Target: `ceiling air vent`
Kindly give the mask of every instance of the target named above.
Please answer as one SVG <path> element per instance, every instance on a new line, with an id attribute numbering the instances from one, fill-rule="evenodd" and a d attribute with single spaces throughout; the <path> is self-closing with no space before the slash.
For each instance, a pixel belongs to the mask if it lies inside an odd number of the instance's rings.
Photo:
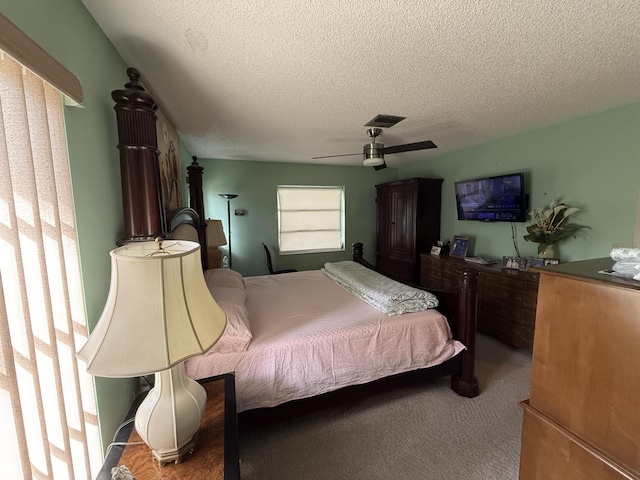
<path id="1" fill-rule="evenodd" d="M 391 127 L 403 120 L 407 117 L 388 115 L 382 114 L 378 114 L 364 126 L 378 127 L 382 127 L 386 128 Z"/>

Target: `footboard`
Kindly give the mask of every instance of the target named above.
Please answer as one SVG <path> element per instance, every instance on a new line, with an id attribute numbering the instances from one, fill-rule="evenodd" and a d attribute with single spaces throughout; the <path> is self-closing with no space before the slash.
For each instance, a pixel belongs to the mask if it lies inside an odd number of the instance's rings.
<path id="1" fill-rule="evenodd" d="M 451 388 L 460 395 L 467 397 L 473 397 L 479 394 L 478 380 L 475 376 L 475 354 L 477 318 L 476 314 L 477 290 L 477 271 L 469 268 L 461 268 L 457 270 L 458 286 L 457 291 L 448 291 L 428 290 L 437 296 L 439 301 L 438 310 L 447 317 L 454 337 L 468 347 L 456 359 L 456 366 L 451 379 Z M 353 243 L 352 248 L 352 257 L 354 261 L 380 273 L 375 266 L 363 259 L 363 243 Z M 416 288 L 423 288 L 418 285 L 410 285 Z"/>

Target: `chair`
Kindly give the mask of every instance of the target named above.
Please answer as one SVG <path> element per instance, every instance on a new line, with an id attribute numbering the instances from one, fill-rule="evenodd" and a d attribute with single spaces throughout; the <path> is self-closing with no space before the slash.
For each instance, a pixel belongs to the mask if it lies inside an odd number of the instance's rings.
<path id="1" fill-rule="evenodd" d="M 271 275 L 277 274 L 286 273 L 296 272 L 298 270 L 294 269 L 289 269 L 274 271 L 273 269 L 271 256 L 270 251 L 266 244 L 262 243 L 264 249 L 267 266 L 268 270 Z"/>

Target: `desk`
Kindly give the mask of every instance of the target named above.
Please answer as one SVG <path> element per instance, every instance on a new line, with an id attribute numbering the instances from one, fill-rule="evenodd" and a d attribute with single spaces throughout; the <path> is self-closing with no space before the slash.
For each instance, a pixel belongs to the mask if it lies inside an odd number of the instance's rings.
<path id="1" fill-rule="evenodd" d="M 240 480 L 237 418 L 235 400 L 235 383 L 233 375 L 227 374 L 201 380 L 200 381 L 207 391 L 207 404 L 202 420 L 198 440 L 193 454 L 185 457 L 181 463 L 171 463 L 161 467 L 152 458 L 150 450 L 146 445 L 113 446 L 96 480 L 111 480 L 111 467 L 125 465 L 138 480 L 201 480 L 205 479 L 218 480 Z M 141 441 L 131 422 L 121 429 L 116 438 L 116 442 L 137 442 Z M 142 398 L 134 403 L 127 417 L 132 418 Z"/>

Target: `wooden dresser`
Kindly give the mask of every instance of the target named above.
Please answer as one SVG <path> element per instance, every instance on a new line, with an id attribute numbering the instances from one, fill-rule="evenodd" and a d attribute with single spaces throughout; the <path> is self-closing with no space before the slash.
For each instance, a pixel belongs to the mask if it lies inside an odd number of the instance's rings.
<path id="1" fill-rule="evenodd" d="M 612 259 L 604 258 L 545 267 L 540 273 L 530 395 L 529 400 L 521 403 L 524 409 L 520 471 L 520 480 L 583 480 L 640 479 L 640 355 L 640 282 L 596 273 L 613 265 Z"/>
<path id="2" fill-rule="evenodd" d="M 441 205 L 441 190 L 443 179 L 412 178 L 377 185 L 376 228 L 376 267 L 386 275 L 399 281 L 417 284 L 419 280 L 420 266 L 419 253 L 428 252 L 439 239 L 440 233 Z"/>
<path id="3" fill-rule="evenodd" d="M 446 256 L 434 256 L 425 253 L 421 257 L 421 268 L 420 285 L 428 289 L 457 289 L 456 270 L 461 267 L 473 268 L 478 271 L 478 330 L 493 336 L 514 347 L 533 348 L 533 343 L 538 283 L 538 274 L 531 271 L 522 271 L 511 269 L 503 269 L 498 265 L 480 265 L 465 261 L 463 258 Z"/>

